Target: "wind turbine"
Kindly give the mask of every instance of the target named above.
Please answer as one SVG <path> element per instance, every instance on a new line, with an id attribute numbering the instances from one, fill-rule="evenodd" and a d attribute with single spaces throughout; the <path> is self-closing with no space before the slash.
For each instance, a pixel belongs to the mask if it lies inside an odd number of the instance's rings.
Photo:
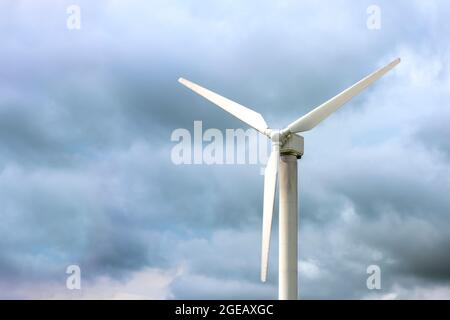
<path id="1" fill-rule="evenodd" d="M 262 236 L 261 269 L 261 281 L 265 282 L 267 278 L 269 248 L 277 179 L 279 174 L 279 300 L 296 300 L 298 295 L 297 283 L 298 263 L 297 259 L 298 251 L 298 198 L 297 161 L 303 154 L 303 137 L 295 134 L 311 130 L 331 114 L 375 81 L 399 64 L 401 60 L 397 59 L 371 74 L 290 124 L 282 130 L 270 129 L 261 114 L 217 94 L 183 78 L 179 78 L 179 82 L 266 136 L 272 141 L 272 150 L 265 170 Z"/>

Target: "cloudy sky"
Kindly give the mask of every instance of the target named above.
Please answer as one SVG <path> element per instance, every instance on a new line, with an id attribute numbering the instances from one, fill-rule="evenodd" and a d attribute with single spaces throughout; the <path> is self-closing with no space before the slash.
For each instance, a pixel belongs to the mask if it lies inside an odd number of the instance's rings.
<path id="1" fill-rule="evenodd" d="M 0 2 L 0 298 L 151 298 L 155 299 L 248 298 L 277 298 L 277 223 L 274 228 L 268 283 L 259 283 L 263 175 L 260 165 L 174 165 L 170 154 L 176 143 L 170 140 L 173 130 L 183 128 L 193 131 L 194 120 L 202 120 L 204 129 L 248 129 L 243 124 L 181 86 L 176 80 L 182 75 L 262 113 L 273 128 L 285 125 L 396 57 L 402 57 L 401 65 L 314 130 L 305 134 L 305 154 L 299 163 L 300 192 L 299 261 L 300 297 L 305 299 L 450 298 L 450 50 L 448 41 L 450 5 L 447 1 L 251 1 L 126 1 L 6 1 Z M 66 267 L 75 264 L 81 267 L 82 290 L 66 289 Z M 381 290 L 368 290 L 366 268 L 377 264 L 381 270 Z M 367 8 L 374 3 L 381 9 L 381 29 L 375 30 L 367 28 Z M 67 8 L 74 3 L 80 7 L 81 29 L 69 29 Z"/>

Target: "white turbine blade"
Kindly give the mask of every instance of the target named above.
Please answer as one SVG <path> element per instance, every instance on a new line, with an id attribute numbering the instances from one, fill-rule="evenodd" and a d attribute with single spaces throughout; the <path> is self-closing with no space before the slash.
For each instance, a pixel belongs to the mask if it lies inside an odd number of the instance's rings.
<path id="1" fill-rule="evenodd" d="M 287 126 L 287 128 L 293 133 L 302 132 L 310 130 L 351 99 L 372 83 L 381 77 L 401 62 L 400 58 L 397 59 L 375 72 L 371 74 L 352 86 L 313 110 Z"/>
<path id="2" fill-rule="evenodd" d="M 264 181 L 264 196 L 263 215 L 262 238 L 261 267 L 261 281 L 265 282 L 267 278 L 268 262 L 272 222 L 273 213 L 276 188 L 277 174 L 280 156 L 278 144 L 273 144 L 272 151 L 265 170 Z"/>
<path id="3" fill-rule="evenodd" d="M 267 135 L 266 131 L 268 128 L 268 126 L 261 114 L 219 95 L 209 90 L 187 80 L 179 77 L 179 82 L 195 92 L 234 116 L 247 124 L 262 133 Z"/>

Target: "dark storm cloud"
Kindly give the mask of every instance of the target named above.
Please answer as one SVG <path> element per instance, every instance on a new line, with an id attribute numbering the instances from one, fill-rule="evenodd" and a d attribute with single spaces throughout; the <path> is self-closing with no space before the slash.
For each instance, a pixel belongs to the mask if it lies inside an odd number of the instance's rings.
<path id="1" fill-rule="evenodd" d="M 262 186 L 259 166 L 175 166 L 170 159 L 172 130 L 180 127 L 192 131 L 193 121 L 202 119 L 204 128 L 239 128 L 242 124 L 179 85 L 175 79 L 184 76 L 262 113 L 273 127 L 284 125 L 400 54 L 404 60 L 400 68 L 306 136 L 306 154 L 300 163 L 301 193 L 300 260 L 301 296 L 307 298 L 361 298 L 370 295 L 365 285 L 367 265 L 379 264 L 383 271 L 383 295 L 397 290 L 402 298 L 409 295 L 398 288 L 427 288 L 450 281 L 447 232 L 450 203 L 444 193 L 450 185 L 445 123 L 448 105 L 448 48 L 442 40 L 449 31 L 445 21 L 450 7 L 444 2 L 381 2 L 383 28 L 377 32 L 366 30 L 366 7 L 372 3 L 329 2 L 321 5 L 311 1 L 277 4 L 266 2 L 238 4 L 217 1 L 200 7 L 194 2 L 129 2 L 126 6 L 117 2 L 79 3 L 82 10 L 82 30 L 69 32 L 65 27 L 67 2 L 33 4 L 26 2 L 5 2 L 1 4 L 2 48 L 0 52 L 0 200 L 1 225 L 0 286 L 30 288 L 55 281 L 64 285 L 67 264 L 80 264 L 89 283 L 104 275 L 126 281 L 133 273 L 147 267 L 163 269 L 182 268 L 169 286 L 176 298 L 273 298 L 276 294 L 276 231 L 272 247 L 269 284 L 263 286 L 258 280 Z M 15 294 L 27 297 L 26 289 Z"/>
<path id="2" fill-rule="evenodd" d="M 431 116 L 426 117 L 423 124 L 417 129 L 416 139 L 422 143 L 426 149 L 426 152 L 434 152 L 441 153 L 443 156 L 448 158 L 450 155 L 450 143 L 448 138 L 450 135 L 450 131 L 447 120 L 450 118 L 450 115 L 447 110 L 443 110 L 442 115 L 437 119 Z"/>

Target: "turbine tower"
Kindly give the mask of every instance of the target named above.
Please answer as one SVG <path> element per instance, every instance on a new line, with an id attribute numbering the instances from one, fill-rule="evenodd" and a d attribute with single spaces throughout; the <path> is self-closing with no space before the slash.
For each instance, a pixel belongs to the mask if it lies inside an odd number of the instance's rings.
<path id="1" fill-rule="evenodd" d="M 371 74 L 290 124 L 286 128 L 279 130 L 269 128 L 262 115 L 252 110 L 185 79 L 179 78 L 179 82 L 266 136 L 272 141 L 272 150 L 265 171 L 264 186 L 261 265 L 261 281 L 265 282 L 267 278 L 269 249 L 273 213 L 277 181 L 277 174 L 279 177 L 279 300 L 296 300 L 298 296 L 298 202 L 297 160 L 303 155 L 303 137 L 295 133 L 308 131 L 312 129 L 348 101 L 400 63 L 400 57 L 387 65 Z"/>

